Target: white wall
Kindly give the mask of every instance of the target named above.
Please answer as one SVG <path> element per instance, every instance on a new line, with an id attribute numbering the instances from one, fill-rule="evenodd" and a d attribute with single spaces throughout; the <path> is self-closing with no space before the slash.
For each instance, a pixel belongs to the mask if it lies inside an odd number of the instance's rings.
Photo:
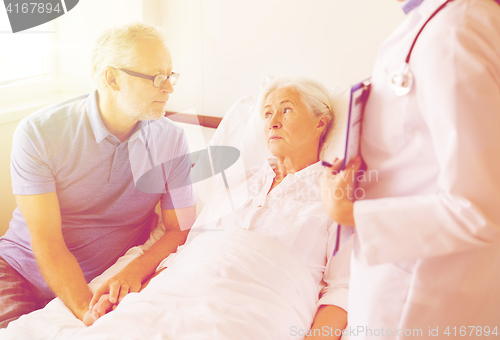
<path id="1" fill-rule="evenodd" d="M 101 31 L 114 25 L 118 25 L 132 21 L 143 21 L 142 0 L 83 0 L 78 3 L 76 7 L 63 16 L 55 20 L 57 29 L 58 69 L 59 78 L 58 87 L 60 92 L 88 93 L 94 88 L 90 75 L 90 56 L 93 45 Z"/>
<path id="2" fill-rule="evenodd" d="M 57 27 L 59 91 L 81 93 L 90 91 L 93 87 L 89 74 L 89 59 L 92 46 L 99 33 L 107 27 L 135 20 L 163 26 L 167 32 L 175 70 L 181 74 L 181 79 L 169 101 L 167 109 L 173 111 L 185 111 L 194 108 L 198 114 L 222 117 L 232 103 L 242 96 L 249 94 L 257 98 L 261 81 L 266 74 L 283 75 L 306 75 L 316 78 L 328 85 L 347 85 L 355 83 L 370 76 L 378 46 L 402 20 L 404 15 L 397 0 L 161 0 L 86 0 L 80 2 L 73 10 L 56 20 Z"/>
<path id="3" fill-rule="evenodd" d="M 233 102 L 243 95 L 257 96 L 260 82 L 265 74 L 284 75 L 307 75 L 318 79 L 328 85 L 343 85 L 355 83 L 369 76 L 378 47 L 404 17 L 397 0 L 170 0 L 87 0 L 79 2 L 75 8 L 55 21 L 57 32 L 56 36 L 58 87 L 59 92 L 85 93 L 90 91 L 93 87 L 89 74 L 89 59 L 92 46 L 99 33 L 107 27 L 133 21 L 141 21 L 152 24 L 159 24 L 166 28 L 175 68 L 181 75 L 181 79 L 169 101 L 168 110 L 182 111 L 194 108 L 200 114 L 222 116 Z"/>
<path id="4" fill-rule="evenodd" d="M 402 20 L 404 16 L 399 2 L 392 0 L 257 0 L 250 1 L 234 0 L 166 0 L 161 3 L 162 25 L 167 29 L 175 70 L 181 73 L 181 79 L 169 103 L 172 110 L 181 111 L 193 108 L 200 114 L 222 116 L 233 102 L 242 96 L 250 94 L 256 99 L 261 81 L 266 74 L 283 75 L 309 75 L 328 85 L 347 85 L 356 83 L 370 76 L 378 46 Z"/>

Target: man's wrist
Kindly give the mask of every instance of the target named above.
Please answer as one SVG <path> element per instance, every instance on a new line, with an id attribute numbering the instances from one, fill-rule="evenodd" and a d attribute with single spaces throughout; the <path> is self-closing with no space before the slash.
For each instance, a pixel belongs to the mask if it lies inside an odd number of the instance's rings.
<path id="1" fill-rule="evenodd" d="M 87 306 L 83 308 L 79 308 L 78 310 L 74 312 L 75 315 L 78 319 L 83 320 L 84 317 L 87 312 L 88 310 L 89 312 L 88 304 Z"/>
<path id="2" fill-rule="evenodd" d="M 92 297 L 92 293 L 89 289 L 89 293 L 88 302 L 86 298 L 80 301 L 75 301 L 75 303 L 74 308 L 71 308 L 73 313 L 78 319 L 83 320 L 84 317 L 86 313 L 89 309 L 90 302 Z"/>

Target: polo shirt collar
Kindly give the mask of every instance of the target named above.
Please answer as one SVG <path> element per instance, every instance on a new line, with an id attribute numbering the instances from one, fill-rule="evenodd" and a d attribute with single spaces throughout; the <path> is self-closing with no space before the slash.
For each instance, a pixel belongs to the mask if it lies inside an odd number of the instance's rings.
<path id="1" fill-rule="evenodd" d="M 98 94 L 97 90 L 90 93 L 87 99 L 86 107 L 87 113 L 93 133 L 94 133 L 95 139 L 98 144 L 108 136 L 112 135 L 106 128 L 103 123 L 101 118 L 99 109 L 97 104 L 98 100 Z"/>
<path id="2" fill-rule="evenodd" d="M 107 136 L 115 136 L 107 130 L 102 121 L 99 109 L 97 104 L 99 96 L 98 92 L 99 91 L 95 90 L 90 93 L 87 99 L 86 108 L 91 127 L 95 137 L 96 143 L 102 142 Z M 135 131 L 129 139 L 129 141 L 139 137 L 143 142 L 141 130 L 146 126 L 147 121 L 140 121 L 137 125 Z M 146 130 L 146 136 L 147 134 L 147 128 Z"/>
<path id="3" fill-rule="evenodd" d="M 140 121 L 136 128 L 135 132 L 133 133 L 129 139 L 129 141 L 133 141 L 138 138 L 140 140 L 144 143 L 145 143 L 145 137 L 147 141 L 148 136 L 151 132 L 151 127 L 152 129 L 151 123 L 155 122 L 146 120 L 144 121 Z"/>

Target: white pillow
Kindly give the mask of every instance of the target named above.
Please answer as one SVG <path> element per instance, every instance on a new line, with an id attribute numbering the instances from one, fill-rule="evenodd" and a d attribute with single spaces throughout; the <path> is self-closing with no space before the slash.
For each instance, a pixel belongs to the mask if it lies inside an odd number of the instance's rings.
<path id="1" fill-rule="evenodd" d="M 327 87 L 329 94 L 332 98 L 333 110 L 336 119 L 334 127 L 330 132 L 329 140 L 328 144 L 324 146 L 320 158 L 331 163 L 332 163 L 335 158 L 343 159 L 344 157 L 347 128 L 347 120 L 350 96 L 350 86 L 336 86 L 334 87 Z"/>
<path id="2" fill-rule="evenodd" d="M 272 156 L 268 148 L 264 132 L 264 121 L 260 116 L 257 107 L 257 102 L 251 96 L 245 96 L 238 100 L 228 111 L 225 115 L 215 133 L 209 145 L 218 146 L 226 145 L 236 147 L 240 152 L 240 156 L 243 162 L 245 169 L 250 169 L 253 167 L 260 167 L 266 159 Z"/>

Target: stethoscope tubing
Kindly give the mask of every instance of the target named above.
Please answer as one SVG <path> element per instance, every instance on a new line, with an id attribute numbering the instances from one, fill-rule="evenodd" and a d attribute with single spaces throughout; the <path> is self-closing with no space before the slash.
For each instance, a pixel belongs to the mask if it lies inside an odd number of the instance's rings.
<path id="1" fill-rule="evenodd" d="M 455 0 L 447 0 L 447 1 L 437 8 L 427 20 L 421 28 L 414 39 L 406 58 L 405 61 L 408 64 L 410 60 L 413 49 L 419 37 L 419 36 L 425 27 L 434 16 L 438 13 L 448 4 Z"/>
<path id="2" fill-rule="evenodd" d="M 448 4 L 455 0 L 447 0 L 437 8 L 425 22 L 420 29 L 414 39 L 409 50 L 405 60 L 402 64 L 399 70 L 397 70 L 393 76 L 391 76 L 389 85 L 394 91 L 397 96 L 403 96 L 409 93 L 413 85 L 413 81 L 414 77 L 409 64 L 412 53 L 416 43 L 420 35 L 425 27 L 432 19 L 438 13 Z"/>

